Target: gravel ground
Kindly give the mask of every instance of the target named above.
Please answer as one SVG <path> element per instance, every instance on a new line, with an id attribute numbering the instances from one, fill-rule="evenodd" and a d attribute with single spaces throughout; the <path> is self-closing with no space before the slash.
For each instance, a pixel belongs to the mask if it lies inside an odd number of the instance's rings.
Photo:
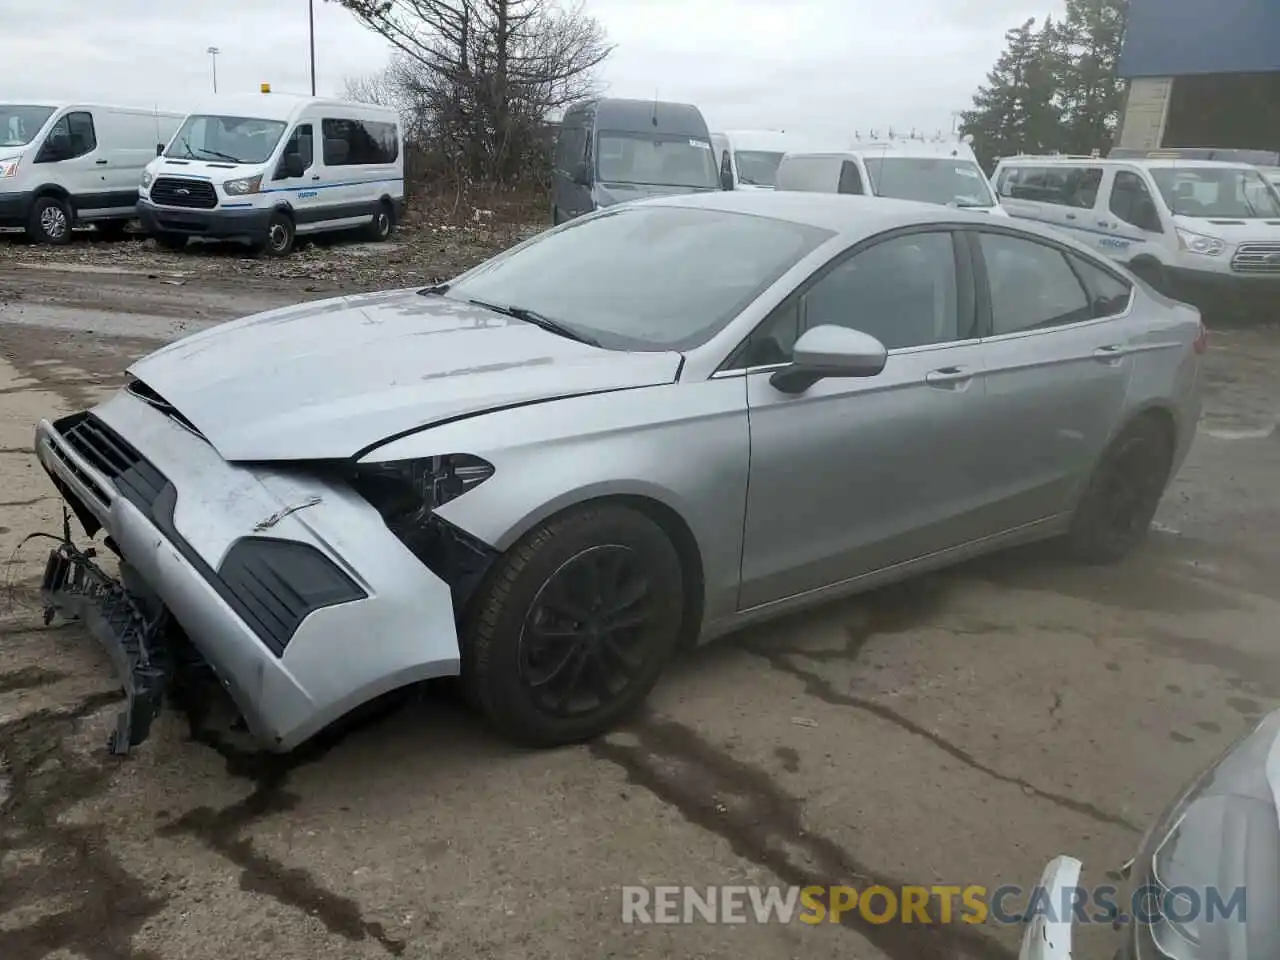
<path id="1" fill-rule="evenodd" d="M 392 714 L 282 760 L 259 757 L 200 715 L 166 711 L 145 747 L 121 761 L 102 751 L 116 696 L 105 657 L 75 625 L 41 626 L 34 592 L 45 546 L 22 538 L 59 527 L 58 500 L 28 451 L 33 421 L 90 404 L 114 389 L 128 360 L 175 336 L 245 312 L 366 284 L 349 246 L 306 253 L 295 262 L 243 262 L 227 255 L 152 255 L 139 245 L 76 245 L 54 252 L 0 246 L 0 559 L 13 556 L 0 608 L 0 950 L 2 960 L 214 960 L 218 958 L 640 958 L 1012 960 L 1020 932 L 1013 926 L 878 926 L 855 915 L 841 924 L 628 926 L 621 922 L 621 884 L 1032 883 L 1052 855 L 1079 855 L 1093 884 L 1132 853 L 1141 830 L 1186 779 L 1280 699 L 1280 660 L 1274 626 L 1280 614 L 1280 437 L 1280 334 L 1268 327 L 1212 335 L 1205 417 L 1186 466 L 1167 494 L 1151 542 L 1121 565 L 1099 569 L 1066 565 L 1044 550 L 1017 551 L 732 636 L 677 663 L 634 724 L 589 746 L 527 753 L 496 740 L 450 698 L 430 690 Z M 462 248 L 424 239 L 393 266 L 368 258 L 388 283 L 420 282 L 462 266 Z M 1109 930 L 1084 929 L 1082 956 L 1111 957 Z M 327 258 L 315 277 L 292 274 L 314 259 Z"/>

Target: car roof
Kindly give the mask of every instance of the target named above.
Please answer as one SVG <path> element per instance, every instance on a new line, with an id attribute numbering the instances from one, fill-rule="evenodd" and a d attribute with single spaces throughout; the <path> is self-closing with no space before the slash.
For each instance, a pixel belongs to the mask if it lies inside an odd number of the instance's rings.
<path id="1" fill-rule="evenodd" d="M 858 195 L 799 191 L 776 190 L 772 191 L 715 191 L 655 198 L 637 202 L 645 206 L 673 206 L 714 210 L 765 217 L 825 229 L 844 236 L 850 243 L 901 226 L 936 224 L 984 226 L 1015 230 L 1063 242 L 1064 234 L 1027 221 L 993 220 L 989 214 L 928 203 Z"/>

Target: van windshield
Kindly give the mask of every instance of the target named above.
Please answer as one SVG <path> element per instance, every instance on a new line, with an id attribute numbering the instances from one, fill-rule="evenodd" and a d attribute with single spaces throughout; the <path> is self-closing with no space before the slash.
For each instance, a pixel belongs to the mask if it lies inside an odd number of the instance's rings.
<path id="1" fill-rule="evenodd" d="M 31 142 L 54 112 L 53 108 L 49 107 L 28 105 L 0 104 L 0 148 L 23 146 Z"/>
<path id="2" fill-rule="evenodd" d="M 971 208 L 989 208 L 996 205 L 980 167 L 973 161 L 960 158 L 865 157 L 865 164 L 876 196 Z"/>
<path id="3" fill-rule="evenodd" d="M 195 115 L 188 117 L 170 144 L 165 156 L 171 158 L 207 160 L 244 164 L 265 162 L 269 158 L 286 127 L 284 122 L 264 119 L 213 115 Z"/>
<path id="4" fill-rule="evenodd" d="M 778 170 L 784 155 L 784 152 L 736 150 L 734 156 L 738 172 L 738 179 L 742 184 L 776 187 Z"/>
<path id="5" fill-rule="evenodd" d="M 695 188 L 716 189 L 720 184 L 710 141 L 702 139 L 649 133 L 601 132 L 598 138 L 598 177 L 602 182 Z"/>
<path id="6" fill-rule="evenodd" d="M 1191 168 L 1163 167 L 1150 169 L 1150 173 L 1170 211 L 1176 215 L 1197 218 L 1272 218 L 1280 216 L 1280 198 L 1257 170 L 1250 168 Z"/>

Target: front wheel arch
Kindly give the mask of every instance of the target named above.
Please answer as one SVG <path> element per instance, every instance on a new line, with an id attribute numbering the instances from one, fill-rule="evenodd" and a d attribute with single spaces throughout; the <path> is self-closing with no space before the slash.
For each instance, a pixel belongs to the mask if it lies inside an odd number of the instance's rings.
<path id="1" fill-rule="evenodd" d="M 688 522 L 676 508 L 658 497 L 639 490 L 602 493 L 582 491 L 532 512 L 510 528 L 494 546 L 503 553 L 522 540 L 530 530 L 553 521 L 561 516 L 581 509 L 610 504 L 628 507 L 644 515 L 658 526 L 670 540 L 680 559 L 685 590 L 680 636 L 682 646 L 692 646 L 700 635 L 706 600 L 706 588 L 702 552 L 697 538 Z"/>

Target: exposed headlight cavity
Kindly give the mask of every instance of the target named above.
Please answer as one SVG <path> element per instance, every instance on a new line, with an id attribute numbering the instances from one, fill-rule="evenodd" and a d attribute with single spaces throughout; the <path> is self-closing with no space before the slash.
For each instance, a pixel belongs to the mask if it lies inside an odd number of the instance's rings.
<path id="1" fill-rule="evenodd" d="M 357 467 L 351 483 L 374 506 L 389 524 L 396 525 L 406 520 L 424 519 L 435 509 L 465 493 L 493 475 L 494 467 L 482 458 L 467 454 L 452 454 L 419 459 L 377 464 L 362 464 Z"/>

